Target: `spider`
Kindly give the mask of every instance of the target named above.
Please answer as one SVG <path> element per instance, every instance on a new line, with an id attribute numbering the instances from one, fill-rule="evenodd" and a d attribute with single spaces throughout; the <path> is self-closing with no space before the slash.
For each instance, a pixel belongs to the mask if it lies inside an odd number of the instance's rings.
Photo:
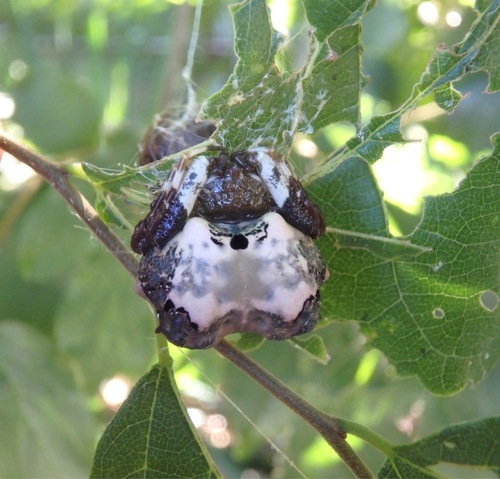
<path id="1" fill-rule="evenodd" d="M 237 332 L 256 333 L 270 339 L 285 339 L 311 331 L 319 318 L 319 288 L 325 279 L 326 269 L 313 239 L 324 233 L 325 225 L 318 207 L 312 203 L 299 182 L 291 172 L 286 161 L 269 148 L 260 147 L 229 155 L 222 151 L 218 155 L 200 154 L 192 158 L 185 156 L 172 169 L 146 217 L 137 224 L 131 242 L 133 251 L 143 255 L 138 272 L 138 281 L 143 293 L 156 309 L 159 325 L 156 332 L 163 333 L 173 344 L 193 349 L 207 348 L 215 345 L 226 335 Z"/>

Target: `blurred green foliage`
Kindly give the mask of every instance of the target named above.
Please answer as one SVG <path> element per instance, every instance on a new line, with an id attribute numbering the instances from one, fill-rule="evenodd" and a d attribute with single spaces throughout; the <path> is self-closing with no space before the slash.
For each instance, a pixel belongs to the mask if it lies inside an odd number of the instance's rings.
<path id="1" fill-rule="evenodd" d="M 6 477 L 79 477 L 89 474 L 94 445 L 113 411 L 100 397 L 99 384 L 118 374 L 135 381 L 154 361 L 154 319 L 144 301 L 134 295 L 132 281 L 69 212 L 56 193 L 32 179 L 23 180 L 3 158 L 0 185 L 0 475 Z M 4 129 L 58 160 L 76 159 L 105 167 L 133 164 L 139 140 L 156 111 L 180 106 L 186 97 L 181 76 L 194 13 L 189 3 L 154 0 L 91 0 L 78 2 L 59 0 L 8 0 L 0 3 L 0 118 Z M 414 379 L 400 379 L 377 350 L 366 354 L 364 340 L 353 324 L 343 323 L 319 329 L 332 359 L 326 368 L 285 343 L 265 343 L 253 357 L 317 407 L 370 427 L 397 443 L 422 437 L 457 422 L 498 414 L 499 368 L 474 389 L 446 398 L 432 396 Z M 213 351 L 184 353 L 172 347 L 178 378 L 188 406 L 203 413 L 205 418 L 224 414 L 231 446 L 213 450 L 221 470 L 232 477 L 249 468 L 278 477 L 297 476 L 284 457 L 273 450 L 258 430 L 265 432 L 309 477 L 344 477 L 349 473 L 312 430 Z M 426 103 L 405 117 L 406 136 L 417 134 L 425 141 L 415 150 L 399 150 L 400 162 L 408 161 L 391 184 L 418 182 L 412 197 L 400 199 L 391 185 L 384 185 L 393 230 L 409 234 L 420 219 L 421 195 L 451 190 L 476 158 L 491 147 L 488 137 L 498 129 L 499 95 L 485 95 L 486 74 L 474 74 L 457 85 L 465 97 L 451 116 Z M 409 0 L 380 0 L 363 21 L 363 71 L 369 78 L 362 99 L 363 119 L 395 109 L 405 100 L 439 43 L 453 44 L 462 37 L 475 17 L 469 1 L 446 0 L 427 2 Z M 223 86 L 235 62 L 232 46 L 232 28 L 226 2 L 213 0 L 204 7 L 193 78 L 200 101 Z M 298 2 L 270 1 L 284 22 L 292 41 L 284 61 L 299 62 L 307 36 Z M 313 160 L 319 160 L 343 144 L 353 129 L 348 125 L 335 125 L 316 133 Z M 382 462 L 381 455 L 365 447 L 362 456 L 375 471 Z M 442 469 L 454 477 L 491 477 L 488 473 Z M 255 423 L 249 423 L 230 403 L 215 396 L 218 387 Z M 445 22 L 449 12 L 459 12 L 462 23 L 453 29 Z M 201 432 L 213 449 L 218 444 L 215 432 L 206 427 Z M 422 3 L 435 5 L 438 18 L 422 15 Z M 307 171 L 311 165 L 296 155 L 297 169 Z M 376 165 L 375 172 L 381 179 L 388 171 Z M 359 451 L 363 444 L 353 441 L 353 447 Z"/>

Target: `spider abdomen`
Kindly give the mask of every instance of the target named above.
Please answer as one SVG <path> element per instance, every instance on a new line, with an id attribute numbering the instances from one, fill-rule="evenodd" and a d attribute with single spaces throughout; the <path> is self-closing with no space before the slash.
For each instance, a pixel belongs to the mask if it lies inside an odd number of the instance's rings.
<path id="1" fill-rule="evenodd" d="M 175 344 L 192 348 L 203 348 L 213 346 L 225 335 L 235 332 L 253 332 L 271 339 L 285 339 L 311 330 L 319 318 L 319 288 L 325 277 L 325 268 L 316 247 L 311 239 L 288 224 L 278 213 L 270 212 L 255 220 L 234 224 L 212 223 L 197 217 L 189 219 L 183 229 L 163 249 L 151 249 L 141 260 L 139 279 L 143 290 L 157 310 L 160 322 L 159 331 Z"/>

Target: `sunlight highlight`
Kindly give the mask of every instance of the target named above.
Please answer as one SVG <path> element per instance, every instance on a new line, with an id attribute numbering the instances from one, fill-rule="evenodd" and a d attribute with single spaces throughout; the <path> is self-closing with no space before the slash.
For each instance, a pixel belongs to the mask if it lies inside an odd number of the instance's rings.
<path id="1" fill-rule="evenodd" d="M 387 201 L 397 204 L 412 213 L 419 213 L 422 195 L 432 180 L 427 174 L 424 162 L 425 156 L 425 146 L 423 142 L 415 142 L 402 145 L 393 145 L 386 148 L 381 159 L 373 165 L 374 173 Z M 426 131 L 421 127 L 411 127 L 412 132 L 406 135 L 410 138 L 420 138 L 427 135 Z"/>
<path id="2" fill-rule="evenodd" d="M 297 139 L 294 145 L 295 149 L 299 155 L 308 158 L 315 158 L 319 151 L 317 145 L 311 140 L 305 137 L 301 137 Z"/>
<path id="3" fill-rule="evenodd" d="M 24 79 L 28 72 L 28 67 L 26 63 L 21 60 L 17 59 L 9 64 L 8 71 L 9 75 L 12 79 L 16 81 L 20 81 Z"/>
<path id="4" fill-rule="evenodd" d="M 0 189 L 7 191 L 13 190 L 19 187 L 32 178 L 36 176 L 36 173 L 28 166 L 4 151 L 0 156 L 1 157 L 0 166 Z"/>
<path id="5" fill-rule="evenodd" d="M 131 389 L 131 383 L 129 379 L 121 375 L 117 375 L 109 380 L 104 381 L 100 386 L 99 391 L 107 407 L 115 410 L 119 408 L 127 397 Z"/>
<path id="6" fill-rule="evenodd" d="M 459 12 L 455 10 L 451 10 L 446 14 L 445 18 L 446 24 L 452 28 L 455 28 L 461 25 L 462 21 L 462 16 Z"/>
<path id="7" fill-rule="evenodd" d="M 288 0 L 271 0 L 269 3 L 271 21 L 273 28 L 287 37 L 289 33 L 290 15 L 290 4 Z"/>
<path id="8" fill-rule="evenodd" d="M 354 382 L 359 386 L 366 384 L 370 379 L 375 371 L 378 363 L 381 358 L 381 354 L 377 349 L 373 349 L 365 353 L 359 365 L 354 378 Z"/>
<path id="9" fill-rule="evenodd" d="M 12 97 L 5 93 L 0 92 L 0 120 L 5 120 L 10 119 L 14 115 L 15 109 L 15 103 Z"/>
<path id="10" fill-rule="evenodd" d="M 420 21 L 425 25 L 433 26 L 437 24 L 439 20 L 439 11 L 437 6 L 434 2 L 430 1 L 425 1 L 420 4 L 417 9 L 417 15 Z"/>

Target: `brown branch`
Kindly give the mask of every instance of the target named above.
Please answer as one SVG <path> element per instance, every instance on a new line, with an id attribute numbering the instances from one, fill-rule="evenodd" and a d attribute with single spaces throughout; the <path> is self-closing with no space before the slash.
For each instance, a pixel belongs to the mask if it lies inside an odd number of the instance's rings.
<path id="1" fill-rule="evenodd" d="M 238 367 L 313 427 L 330 445 L 344 462 L 349 467 L 356 478 L 372 478 L 373 474 L 346 441 L 346 434 L 341 427 L 341 420 L 328 415 L 311 405 L 290 389 L 286 385 L 228 342 L 223 339 L 215 348 L 219 353 Z"/>
<path id="2" fill-rule="evenodd" d="M 50 161 L 0 133 L 0 148 L 29 166 L 49 183 L 67 202 L 76 213 L 79 218 L 85 223 L 92 232 L 105 246 L 133 277 L 135 277 L 138 265 L 136 258 L 128 250 L 119 239 L 99 217 L 97 213 L 88 201 L 69 181 L 67 172 L 64 170 L 64 166 Z"/>

